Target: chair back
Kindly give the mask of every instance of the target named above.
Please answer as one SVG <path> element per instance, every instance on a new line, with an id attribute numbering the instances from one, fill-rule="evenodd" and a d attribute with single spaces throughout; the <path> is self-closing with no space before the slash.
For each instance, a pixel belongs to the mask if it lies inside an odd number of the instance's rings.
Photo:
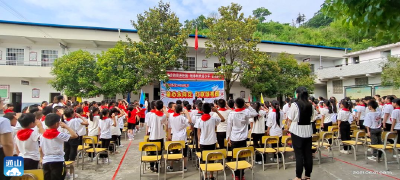
<path id="1" fill-rule="evenodd" d="M 357 125 L 351 125 L 350 128 L 351 131 L 358 130 L 358 129 Z"/>
<path id="2" fill-rule="evenodd" d="M 328 131 L 337 132 L 338 132 L 338 127 L 336 126 L 329 126 L 328 129 Z"/>
<path id="3" fill-rule="evenodd" d="M 286 147 L 290 147 L 289 144 L 292 144 L 292 138 L 289 136 L 282 136 L 283 150 L 282 152 L 285 152 L 286 148 Z M 279 147 L 278 149 L 280 149 Z"/>
<path id="4" fill-rule="evenodd" d="M 356 140 L 356 142 L 358 142 L 360 138 L 364 138 L 366 141 L 366 135 L 365 131 L 361 130 L 356 130 L 357 133 L 355 134 Z M 353 133 L 354 135 L 354 132 Z"/>
<path id="5" fill-rule="evenodd" d="M 248 146 L 250 147 L 234 148 L 233 151 L 233 158 L 237 158 L 235 159 L 242 158 L 253 157 L 254 151 L 254 147 L 252 146 Z"/>
<path id="6" fill-rule="evenodd" d="M 206 162 L 210 161 L 223 160 L 225 159 L 227 155 L 227 151 L 224 149 L 218 149 L 216 150 L 208 150 L 202 151 L 202 160 Z"/>
<path id="7" fill-rule="evenodd" d="M 384 138 L 384 147 L 385 149 L 388 144 L 388 140 L 390 139 L 394 140 L 394 145 L 396 145 L 397 141 L 397 134 L 396 132 L 384 131 L 382 134 L 382 138 Z"/>
<path id="8" fill-rule="evenodd" d="M 147 135 L 145 136 L 144 137 L 144 142 L 149 142 L 149 136 Z"/>
<path id="9" fill-rule="evenodd" d="M 44 173 L 42 169 L 36 169 L 32 170 L 24 170 L 24 174 L 21 176 L 16 176 L 11 178 L 11 180 L 44 180 Z"/>
<path id="10" fill-rule="evenodd" d="M 83 146 L 84 144 L 88 144 L 97 145 L 98 143 L 98 137 L 96 136 L 83 136 L 82 139 L 83 144 L 84 142 Z"/>
<path id="11" fill-rule="evenodd" d="M 155 152 L 161 151 L 161 142 L 140 142 L 139 145 L 139 151 L 144 151 L 148 152 L 151 151 L 157 151 Z"/>
<path id="12" fill-rule="evenodd" d="M 279 137 L 277 136 L 262 136 L 262 141 L 264 144 L 264 148 L 268 147 L 266 146 L 269 145 L 275 144 L 277 145 L 279 141 Z"/>
<path id="13" fill-rule="evenodd" d="M 313 134 L 312 137 L 312 142 L 318 142 L 320 139 L 320 135 L 318 134 Z"/>
<path id="14" fill-rule="evenodd" d="M 185 146 L 185 141 L 166 141 L 165 144 L 165 150 L 167 150 L 167 152 L 173 150 L 182 150 Z"/>
<path id="15" fill-rule="evenodd" d="M 320 139 L 324 140 L 327 139 L 332 139 L 333 137 L 333 132 L 329 131 L 324 131 L 326 132 L 321 132 L 320 135 Z"/>

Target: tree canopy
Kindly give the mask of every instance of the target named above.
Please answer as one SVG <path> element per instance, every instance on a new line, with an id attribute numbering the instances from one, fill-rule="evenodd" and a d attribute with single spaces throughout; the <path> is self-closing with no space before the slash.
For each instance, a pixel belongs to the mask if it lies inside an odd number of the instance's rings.
<path id="1" fill-rule="evenodd" d="M 382 73 L 381 77 L 382 81 L 382 85 L 387 86 L 393 86 L 397 89 L 400 88 L 400 58 L 396 57 L 389 57 L 387 62 L 383 65 L 382 69 Z"/>
<path id="2" fill-rule="evenodd" d="M 253 14 L 255 18 L 257 18 L 260 22 L 264 22 L 266 19 L 266 17 L 272 14 L 269 10 L 263 7 L 259 7 L 261 8 L 258 8 L 254 10 L 253 9 Z"/>

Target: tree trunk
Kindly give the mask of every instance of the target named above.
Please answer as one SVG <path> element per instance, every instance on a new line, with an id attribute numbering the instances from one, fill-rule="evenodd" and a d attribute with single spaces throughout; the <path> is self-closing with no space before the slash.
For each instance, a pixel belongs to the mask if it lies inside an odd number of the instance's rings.
<path id="1" fill-rule="evenodd" d="M 230 88 L 231 90 L 230 86 L 230 82 L 231 84 L 230 80 L 225 80 L 225 97 L 227 102 L 229 100 Z"/>

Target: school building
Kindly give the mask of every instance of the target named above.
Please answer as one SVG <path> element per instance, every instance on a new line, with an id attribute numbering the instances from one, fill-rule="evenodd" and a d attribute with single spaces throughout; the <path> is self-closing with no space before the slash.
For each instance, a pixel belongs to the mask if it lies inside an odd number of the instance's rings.
<path id="1" fill-rule="evenodd" d="M 112 28 L 65 25 L 7 21 L 0 20 L 0 96 L 7 103 L 13 103 L 21 108 L 28 105 L 38 103 L 44 100 L 52 101 L 53 97 L 60 94 L 47 83 L 54 77 L 50 74 L 53 61 L 57 58 L 75 50 L 83 49 L 95 54 L 112 47 L 120 40 L 125 41 L 127 36 L 135 41 L 140 41 L 136 30 Z M 369 50 L 345 54 L 349 49 L 344 48 L 269 41 L 262 41 L 258 46 L 259 50 L 267 53 L 273 57 L 282 52 L 292 54 L 300 62 L 309 62 L 312 72 L 316 74 L 314 96 L 330 96 L 334 95 L 340 98 L 344 96 L 346 87 L 368 79 L 368 84 L 379 84 L 380 80 L 379 76 L 380 68 L 375 66 L 379 63 L 373 60 L 376 54 L 382 55 L 381 51 L 387 52 L 386 48 L 375 51 Z M 181 68 L 168 71 L 171 80 L 184 81 L 216 81 L 212 77 L 215 67 L 220 65 L 216 57 L 205 58 L 205 44 L 206 38 L 200 36 L 198 54 L 196 59 L 194 46 L 195 42 L 193 34 L 188 39 L 189 48 L 187 70 Z M 160 83 L 156 82 L 142 88 L 149 100 L 160 99 L 161 93 Z M 238 80 L 232 87 L 230 96 L 234 98 L 239 97 L 248 98 L 250 91 L 240 85 Z M 88 99 L 97 101 L 123 98 L 123 94 L 115 97 L 99 97 Z M 139 95 L 131 94 L 131 100 L 139 100 Z"/>

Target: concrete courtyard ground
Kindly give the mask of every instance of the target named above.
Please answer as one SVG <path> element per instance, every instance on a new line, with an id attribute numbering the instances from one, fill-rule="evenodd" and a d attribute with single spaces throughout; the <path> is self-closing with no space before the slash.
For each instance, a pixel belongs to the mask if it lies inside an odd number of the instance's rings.
<path id="1" fill-rule="evenodd" d="M 364 152 L 361 147 L 356 162 L 352 154 L 339 156 L 338 150 L 335 150 L 335 157 L 333 161 L 330 159 L 323 159 L 320 165 L 315 160 L 313 168 L 312 179 L 319 180 L 341 180 L 364 179 L 372 180 L 376 179 L 383 180 L 390 180 L 395 179 L 400 180 L 400 171 L 397 164 L 388 164 L 389 171 L 386 171 L 383 162 L 376 162 L 370 161 L 366 164 L 363 153 Z M 110 159 L 111 161 L 109 165 L 100 163 L 96 172 L 95 169 L 95 162 L 88 162 L 85 158 L 85 168 L 83 171 L 80 166 L 75 168 L 75 171 L 78 175 L 77 180 L 83 179 L 88 180 L 105 180 L 113 179 L 118 180 L 139 179 L 140 153 L 138 149 L 139 142 L 143 141 L 144 132 L 140 132 L 133 141 L 122 140 L 123 147 L 118 148 L 119 154 L 111 155 Z M 293 164 L 287 166 L 285 171 L 282 166 L 279 171 L 275 166 L 267 166 L 264 172 L 261 165 L 255 165 L 254 174 L 254 180 L 261 180 L 269 179 L 278 180 L 285 180 L 292 179 L 295 175 L 295 165 Z M 200 179 L 198 170 L 189 162 L 188 170 L 185 174 L 185 179 L 190 180 Z M 182 179 L 181 174 L 172 174 L 167 176 L 167 179 L 172 180 L 177 180 Z M 249 170 L 246 170 L 246 179 L 251 180 L 251 174 Z M 157 179 L 157 176 L 152 176 L 150 177 L 141 177 L 145 180 Z M 227 170 L 226 172 L 228 180 L 232 179 L 231 172 Z M 395 160 L 390 153 L 389 161 L 393 161 Z M 219 173 L 219 179 L 223 179 L 223 173 Z M 322 155 L 327 155 L 328 151 L 324 150 Z M 164 179 L 164 173 L 161 173 L 160 179 Z M 180 166 L 175 165 L 175 169 Z"/>

